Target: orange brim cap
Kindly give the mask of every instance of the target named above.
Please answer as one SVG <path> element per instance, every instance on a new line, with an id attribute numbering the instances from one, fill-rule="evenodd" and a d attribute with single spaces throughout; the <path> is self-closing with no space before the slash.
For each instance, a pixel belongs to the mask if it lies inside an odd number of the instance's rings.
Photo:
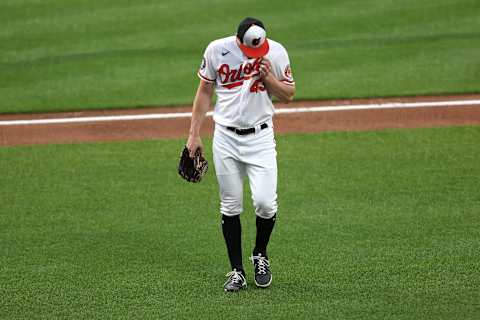
<path id="1" fill-rule="evenodd" d="M 244 54 L 248 57 L 252 58 L 256 58 L 265 56 L 269 51 L 269 45 L 268 40 L 266 37 L 265 40 L 262 45 L 256 48 L 254 48 L 246 46 L 242 43 L 240 43 L 240 48 Z"/>

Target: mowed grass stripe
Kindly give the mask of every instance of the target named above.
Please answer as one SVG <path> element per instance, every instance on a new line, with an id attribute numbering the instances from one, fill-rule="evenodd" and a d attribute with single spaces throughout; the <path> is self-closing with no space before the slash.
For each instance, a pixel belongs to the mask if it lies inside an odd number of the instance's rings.
<path id="1" fill-rule="evenodd" d="M 393 319 L 477 319 L 479 294 L 480 202 L 478 195 L 480 168 L 477 145 L 480 135 L 480 127 L 453 127 L 447 128 L 277 136 L 280 212 L 270 249 L 275 284 L 268 290 L 255 290 L 249 268 L 249 289 L 237 295 L 227 295 L 222 292 L 223 274 L 229 270 L 219 223 L 217 188 L 213 169 L 198 186 L 183 182 L 176 173 L 176 165 L 183 140 L 1 148 L 0 153 L 1 180 L 0 257 L 0 313 L 3 318 L 201 318 L 253 318 L 261 314 L 264 318 Z M 255 235 L 253 210 L 247 193 L 243 218 L 245 260 L 252 247 Z M 206 141 L 207 155 L 211 161 L 210 141 Z"/>

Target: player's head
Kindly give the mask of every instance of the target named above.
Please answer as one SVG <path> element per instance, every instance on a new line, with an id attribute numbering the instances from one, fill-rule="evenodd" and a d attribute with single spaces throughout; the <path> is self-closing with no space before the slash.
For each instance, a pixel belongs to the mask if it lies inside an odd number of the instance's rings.
<path id="1" fill-rule="evenodd" d="M 245 55 L 252 58 L 263 57 L 268 53 L 269 49 L 269 45 L 268 41 L 266 37 L 266 32 L 265 28 L 263 24 L 259 19 L 248 17 L 243 20 L 240 23 L 237 30 L 237 36 L 239 43 L 240 48 Z"/>

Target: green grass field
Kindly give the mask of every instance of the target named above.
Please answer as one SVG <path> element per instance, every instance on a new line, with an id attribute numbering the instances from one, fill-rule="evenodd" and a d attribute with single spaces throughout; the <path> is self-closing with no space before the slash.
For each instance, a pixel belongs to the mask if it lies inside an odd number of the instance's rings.
<path id="1" fill-rule="evenodd" d="M 298 89 L 297 98 L 308 99 L 342 97 L 360 97 L 479 92 L 480 20 L 480 7 L 477 0 L 413 0 L 393 1 L 377 0 L 355 1 L 263 1 L 200 1 L 118 0 L 114 1 L 74 0 L 2 0 L 0 7 L 0 113 L 68 110 L 177 104 L 191 103 L 198 80 L 196 74 L 204 48 L 213 39 L 234 34 L 239 20 L 248 15 L 258 16 L 266 23 L 271 38 L 281 41 L 289 51 Z"/>
<path id="2" fill-rule="evenodd" d="M 67 318 L 103 319 L 162 318 L 206 319 L 478 319 L 480 295 L 480 200 L 478 195 L 480 171 L 478 146 L 480 127 L 453 127 L 438 129 L 392 130 L 376 132 L 278 136 L 280 213 L 270 248 L 274 282 L 269 290 L 255 289 L 249 273 L 249 289 L 238 294 L 226 294 L 222 291 L 223 277 L 229 268 L 219 224 L 217 188 L 213 169 L 199 186 L 185 183 L 176 175 L 176 163 L 183 140 L 0 148 L 1 187 L 0 194 L 0 319 Z M 245 255 L 249 255 L 255 234 L 253 209 L 246 194 L 247 206 L 243 218 Z"/>
<path id="3" fill-rule="evenodd" d="M 480 130 L 479 126 L 424 129 L 278 136 L 280 213 L 269 251 L 275 283 L 267 291 L 254 288 L 250 269 L 248 290 L 237 294 L 225 294 L 221 288 L 229 267 L 219 224 L 217 185 L 213 169 L 200 185 L 187 184 L 175 172 L 183 140 L 107 143 L 0 148 L 0 319 L 133 319 L 159 318 L 204 319 L 480 319 L 480 280 L 480 169 L 478 145 Z M 225 1 L 91 0 L 3 0 L 0 4 L 0 113 L 82 110 L 191 103 L 198 81 L 196 73 L 205 46 L 213 39 L 233 34 L 239 21 L 249 14 L 265 21 L 271 38 L 282 42 L 290 53 L 299 99 L 338 98 L 480 92 L 480 7 L 477 0 L 399 1 L 372 0 L 360 1 L 238 1 L 233 4 Z M 248 193 L 243 220 L 245 261 L 255 238 L 255 218 Z"/>

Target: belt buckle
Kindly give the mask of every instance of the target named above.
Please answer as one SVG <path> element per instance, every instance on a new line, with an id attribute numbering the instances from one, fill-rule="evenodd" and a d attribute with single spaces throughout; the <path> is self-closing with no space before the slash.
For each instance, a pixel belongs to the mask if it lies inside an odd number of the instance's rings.
<path id="1" fill-rule="evenodd" d="M 263 130 L 267 128 L 268 128 L 268 124 L 265 122 L 263 123 L 262 123 L 256 126 L 255 129 L 255 133 L 258 133 Z"/>

